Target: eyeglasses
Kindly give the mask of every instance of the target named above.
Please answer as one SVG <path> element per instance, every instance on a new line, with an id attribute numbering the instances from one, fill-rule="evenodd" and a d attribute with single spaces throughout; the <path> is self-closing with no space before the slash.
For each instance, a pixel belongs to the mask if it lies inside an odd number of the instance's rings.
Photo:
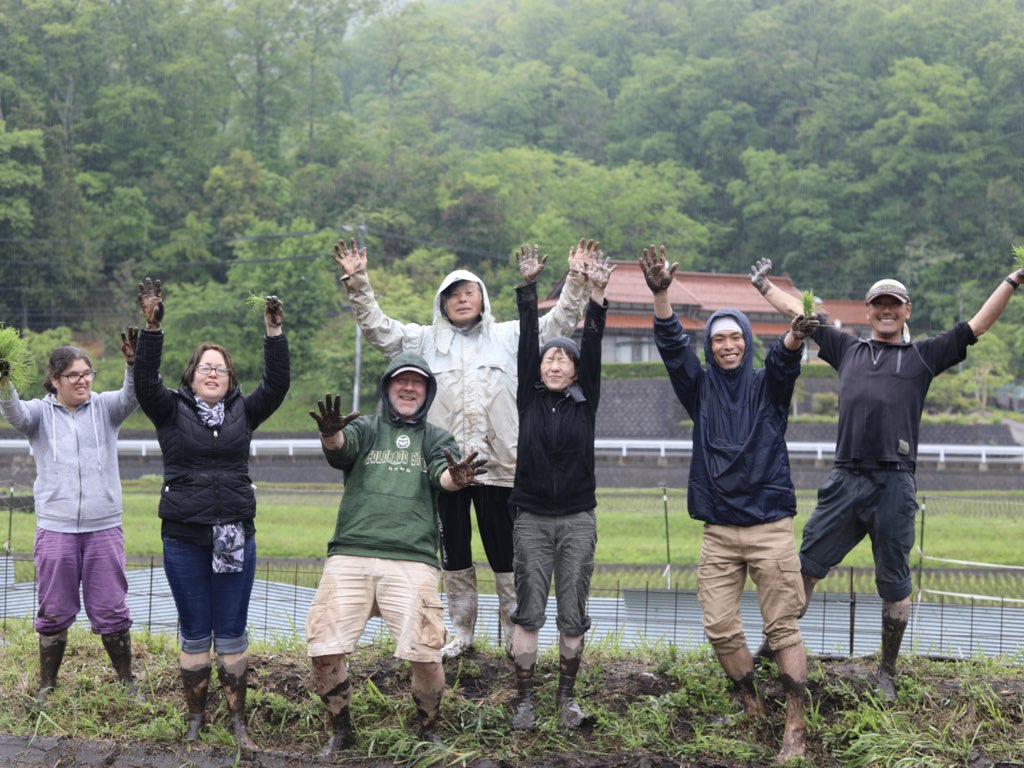
<path id="1" fill-rule="evenodd" d="M 227 368 L 222 366 L 214 367 L 208 364 L 200 364 L 195 369 L 198 374 L 206 376 L 214 372 L 220 376 L 227 376 L 229 372 Z"/>
<path id="2" fill-rule="evenodd" d="M 92 381 L 95 377 L 97 371 L 91 370 L 87 370 L 83 372 L 73 372 L 59 375 L 73 385 L 85 381 Z"/>

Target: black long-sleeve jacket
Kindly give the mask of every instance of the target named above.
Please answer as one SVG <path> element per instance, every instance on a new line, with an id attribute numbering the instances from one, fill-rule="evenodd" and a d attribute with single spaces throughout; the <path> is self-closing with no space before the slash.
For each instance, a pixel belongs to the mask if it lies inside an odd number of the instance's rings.
<path id="1" fill-rule="evenodd" d="M 205 426 L 200 419 L 193 394 L 187 386 L 173 391 L 163 386 L 159 372 L 164 333 L 141 330 L 134 368 L 136 392 L 141 408 L 155 425 L 164 461 L 164 478 L 158 514 L 164 522 L 163 533 L 172 537 L 201 541 L 208 533 L 193 527 L 246 521 L 251 531 L 256 509 L 255 497 L 248 464 L 251 438 L 254 430 L 275 412 L 284 400 L 290 386 L 290 367 L 288 343 L 285 334 L 264 339 L 264 369 L 259 387 L 245 397 L 237 387 L 230 389 L 224 399 L 225 411 L 223 424 L 214 428 Z"/>
<path id="2" fill-rule="evenodd" d="M 537 327 L 537 296 L 535 283 L 517 286 L 517 300 L 520 322 L 517 393 L 519 418 L 519 435 L 515 481 L 509 503 L 515 508 L 542 515 L 564 515 L 594 509 L 596 505 L 596 485 L 594 452 L 596 417 L 600 397 L 601 347 L 607 307 L 590 300 L 586 310 L 577 374 L 578 390 L 571 388 L 561 392 L 548 392 L 540 378 L 540 348 Z"/>

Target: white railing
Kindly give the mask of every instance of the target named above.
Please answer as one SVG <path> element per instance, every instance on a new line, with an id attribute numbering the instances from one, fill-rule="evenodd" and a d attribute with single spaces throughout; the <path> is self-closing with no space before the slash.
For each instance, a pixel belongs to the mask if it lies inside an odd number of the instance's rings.
<path id="1" fill-rule="evenodd" d="M 934 463 L 940 465 L 953 462 L 983 465 L 992 464 L 1019 464 L 1024 468 L 1024 446 L 1012 445 L 920 444 L 918 448 L 918 463 Z M 604 438 L 595 440 L 595 448 L 598 455 L 640 458 L 654 456 L 659 458 L 688 457 L 692 454 L 692 440 Z M 253 439 L 250 451 L 252 456 L 318 456 L 322 453 L 319 439 L 287 439 Z M 807 442 L 793 441 L 786 444 L 792 460 L 830 461 L 834 458 L 835 444 L 831 442 Z M 156 439 L 121 439 L 118 443 L 118 454 L 127 457 L 159 456 L 162 452 Z M 32 453 L 25 439 L 0 439 L 0 455 L 23 455 Z"/>

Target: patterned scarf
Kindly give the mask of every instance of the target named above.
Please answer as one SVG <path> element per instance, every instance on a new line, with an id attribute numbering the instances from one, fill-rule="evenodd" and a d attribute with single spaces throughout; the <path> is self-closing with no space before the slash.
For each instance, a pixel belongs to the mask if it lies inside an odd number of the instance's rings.
<path id="1" fill-rule="evenodd" d="M 203 424 L 208 427 L 215 427 L 219 426 L 223 423 L 225 411 L 223 399 L 213 406 L 208 405 L 201 397 L 195 396 L 199 417 Z"/>

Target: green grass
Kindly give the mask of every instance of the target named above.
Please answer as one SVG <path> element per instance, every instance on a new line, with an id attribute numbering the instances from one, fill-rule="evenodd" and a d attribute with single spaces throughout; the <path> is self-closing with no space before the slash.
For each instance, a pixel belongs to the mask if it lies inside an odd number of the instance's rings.
<path id="1" fill-rule="evenodd" d="M 557 681 L 557 649 L 545 649 L 537 665 L 538 729 L 522 734 L 510 729 L 514 684 L 511 665 L 497 650 L 486 648 L 445 666 L 447 687 L 441 710 L 442 748 L 431 748 L 416 741 L 410 729 L 414 718 L 407 665 L 391 657 L 394 645 L 382 637 L 351 656 L 352 712 L 359 738 L 351 759 L 406 765 L 468 765 L 485 756 L 497 764 L 545 766 L 584 765 L 770 765 L 778 747 L 784 717 L 783 698 L 774 664 L 762 664 L 757 672 L 767 699 L 768 718 L 751 720 L 738 715 L 738 705 L 715 658 L 706 646 L 689 652 L 661 643 L 627 651 L 606 640 L 587 647 L 575 692 L 579 701 L 598 721 L 591 733 L 569 733 L 558 726 L 554 698 Z M 794 765 L 830 768 L 853 766 L 968 766 L 1018 760 L 1024 737 L 1024 668 L 1018 659 L 949 662 L 903 657 L 897 702 L 882 705 L 872 691 L 873 660 L 808 660 L 807 759 Z M 33 737 L 61 737 L 103 740 L 118 756 L 118 764 L 137 765 L 179 749 L 184 720 L 175 641 L 170 635 L 134 633 L 135 673 L 147 702 L 135 703 L 116 683 L 98 640 L 79 625 L 73 626 L 58 685 L 45 709 L 36 708 L 33 698 L 37 675 L 36 640 L 28 621 L 9 621 L 0 669 L 0 732 Z M 310 691 L 309 664 L 303 644 L 292 640 L 281 643 L 252 643 L 247 716 L 248 733 L 262 749 L 259 764 L 274 767 L 311 759 L 328 735 L 322 705 Z M 209 723 L 196 750 L 232 747 L 225 704 L 214 677 L 207 710 Z"/>

